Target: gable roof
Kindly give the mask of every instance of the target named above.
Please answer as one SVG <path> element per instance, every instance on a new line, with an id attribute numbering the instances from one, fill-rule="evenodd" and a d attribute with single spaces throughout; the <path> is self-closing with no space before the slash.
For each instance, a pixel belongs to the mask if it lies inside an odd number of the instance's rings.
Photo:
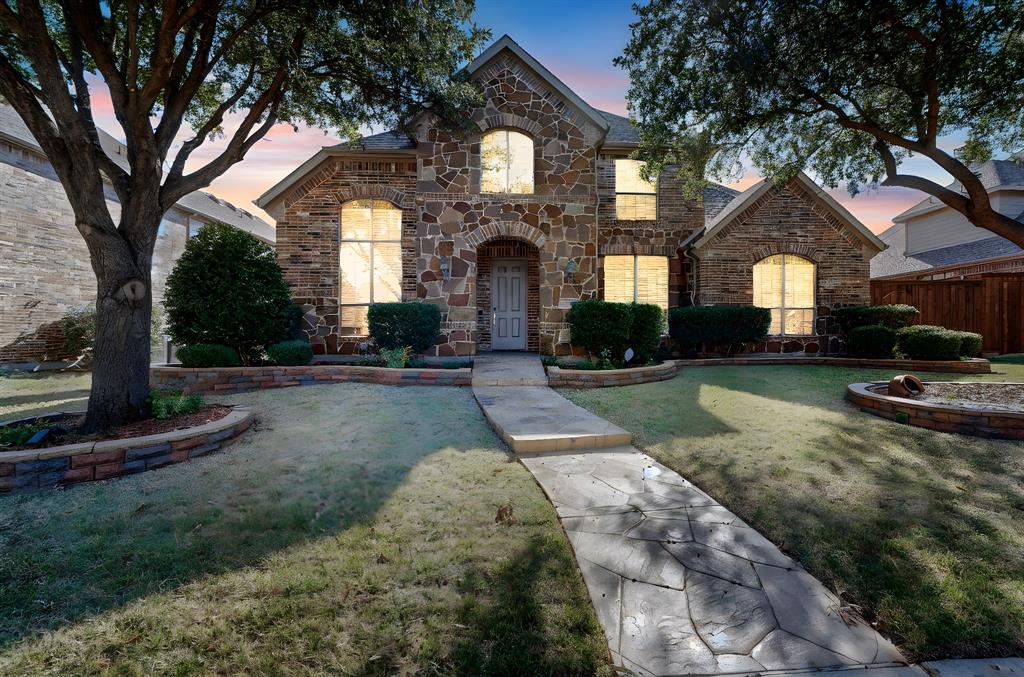
<path id="1" fill-rule="evenodd" d="M 640 141 L 639 132 L 635 126 L 629 118 L 605 111 L 597 111 L 609 123 L 609 129 L 604 141 L 604 146 L 634 146 L 638 145 Z"/>
<path id="2" fill-rule="evenodd" d="M 1018 254 L 1024 251 L 1021 247 L 999 236 L 993 236 L 983 239 L 949 246 L 909 255 L 897 251 L 893 248 L 872 258 L 870 264 L 872 279 L 928 270 L 934 268 L 971 263 Z"/>
<path id="3" fill-rule="evenodd" d="M 1020 151 L 1003 160 L 990 160 L 972 169 L 989 193 L 1005 190 L 1024 190 L 1024 151 Z M 894 223 L 902 222 L 909 218 L 919 216 L 930 212 L 947 208 L 945 204 L 933 196 L 929 196 L 892 218 Z M 957 192 L 962 192 L 962 185 L 955 180 L 946 187 Z"/>
<path id="4" fill-rule="evenodd" d="M 180 199 L 176 204 L 179 209 L 213 220 L 220 221 L 250 233 L 268 242 L 275 242 L 275 231 L 273 226 L 260 218 L 230 203 L 204 191 L 195 191 Z M 0 138 L 12 144 L 45 158 L 45 153 L 22 119 L 12 107 L 4 103 L 0 107 Z M 100 145 L 109 157 L 120 167 L 126 171 L 130 171 L 126 146 L 102 129 L 97 129 Z"/>
<path id="5" fill-rule="evenodd" d="M 473 74 L 484 66 L 504 50 L 508 50 L 555 89 L 561 96 L 577 108 L 601 130 L 607 132 L 609 128 L 609 122 L 599 111 L 588 104 L 571 89 L 512 39 L 509 35 L 505 34 L 493 43 L 466 67 L 465 71 L 469 74 Z"/>
<path id="6" fill-rule="evenodd" d="M 721 210 L 713 220 L 705 226 L 702 234 L 691 244 L 695 248 L 701 248 L 709 242 L 747 208 L 775 187 L 774 181 L 762 180 L 739 194 Z M 887 245 L 883 242 L 861 222 L 805 174 L 801 171 L 795 178 L 809 193 L 835 213 L 838 218 L 852 228 L 868 243 L 880 251 L 885 249 Z"/>

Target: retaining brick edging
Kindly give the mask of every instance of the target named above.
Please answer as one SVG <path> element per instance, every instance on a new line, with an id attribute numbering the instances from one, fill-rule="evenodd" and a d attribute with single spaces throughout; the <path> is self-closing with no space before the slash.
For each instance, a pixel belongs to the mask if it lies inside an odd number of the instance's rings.
<path id="1" fill-rule="evenodd" d="M 150 386 L 154 389 L 182 390 L 187 393 L 216 394 L 220 395 L 247 392 L 256 390 L 337 382 L 354 382 L 399 385 L 470 386 L 472 381 L 472 370 L 466 367 L 454 369 L 432 368 L 414 368 L 400 369 L 381 367 L 332 364 L 311 364 L 313 365 L 284 367 L 276 366 L 209 368 L 190 368 L 164 365 L 150 367 Z"/>
<path id="2" fill-rule="evenodd" d="M 591 388 L 620 386 L 647 383 L 671 379 L 677 373 L 678 369 L 674 361 L 669 360 L 658 365 L 640 367 L 608 370 L 575 370 L 552 366 L 547 367 L 549 387 Z"/>
<path id="3" fill-rule="evenodd" d="M 907 424 L 944 432 L 952 432 L 990 438 L 1024 440 L 1024 413 L 987 409 L 972 409 L 937 403 L 923 402 L 876 392 L 877 388 L 887 388 L 887 382 L 855 383 L 847 386 L 846 399 L 865 412 L 892 420 L 904 417 Z M 943 382 L 925 382 L 925 386 L 935 384 Z"/>
<path id="4" fill-rule="evenodd" d="M 137 437 L 71 444 L 40 449 L 0 452 L 0 493 L 92 481 L 141 472 L 205 455 L 224 446 L 247 430 L 253 421 L 253 410 L 247 406 L 235 406 L 233 410 L 221 419 L 191 428 Z"/>
<path id="5" fill-rule="evenodd" d="M 765 365 L 808 364 L 847 367 L 878 368 L 892 369 L 896 371 L 907 372 L 919 371 L 970 374 L 991 373 L 991 362 L 981 358 L 972 358 L 967 360 L 943 361 L 900 359 L 882 359 L 835 357 L 783 357 L 737 357 L 727 358 L 681 359 L 674 361 L 678 367 L 714 366 L 719 365 Z"/>

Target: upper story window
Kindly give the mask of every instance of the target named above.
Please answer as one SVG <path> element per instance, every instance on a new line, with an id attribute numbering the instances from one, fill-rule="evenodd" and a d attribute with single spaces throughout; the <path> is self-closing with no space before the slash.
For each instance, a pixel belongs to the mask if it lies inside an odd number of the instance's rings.
<path id="1" fill-rule="evenodd" d="M 615 159 L 615 192 L 616 218 L 622 220 L 652 220 L 657 218 L 657 205 L 656 182 L 644 180 L 641 175 L 643 163 L 637 160 L 629 159 Z"/>
<path id="2" fill-rule="evenodd" d="M 534 185 L 534 146 L 532 138 L 522 133 L 510 130 L 493 130 L 484 134 L 481 139 L 481 191 L 496 193 L 532 193 Z"/>
<path id="3" fill-rule="evenodd" d="M 770 335 L 814 335 L 815 305 L 815 264 L 810 260 L 791 254 L 779 254 L 762 259 L 753 266 L 753 305 L 771 309 Z"/>
<path id="4" fill-rule="evenodd" d="M 376 199 L 359 199 L 346 202 L 341 206 L 341 223 L 339 249 L 340 259 L 340 322 L 342 335 L 364 336 L 368 333 L 367 316 L 369 303 L 401 301 L 401 210 L 388 201 Z"/>

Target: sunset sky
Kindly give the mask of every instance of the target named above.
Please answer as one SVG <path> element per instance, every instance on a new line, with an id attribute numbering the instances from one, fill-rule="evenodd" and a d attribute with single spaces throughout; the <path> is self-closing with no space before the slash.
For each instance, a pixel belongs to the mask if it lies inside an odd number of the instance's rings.
<path id="1" fill-rule="evenodd" d="M 477 0 L 476 22 L 492 31 L 494 38 L 508 34 L 585 100 L 597 108 L 626 115 L 625 93 L 628 85 L 626 74 L 611 63 L 629 40 L 629 24 L 635 19 L 629 0 L 593 0 L 586 2 L 572 2 L 565 0 Z M 207 190 L 273 223 L 252 201 L 322 147 L 339 142 L 337 138 L 318 129 L 301 129 L 296 133 L 289 125 L 278 125 L 246 155 L 246 159 L 218 179 Z M 905 189 L 884 188 L 851 198 L 843 186 L 832 191 L 832 195 L 875 232 L 881 232 L 891 225 L 891 218 L 924 197 L 921 193 Z M 98 122 L 114 135 L 123 138 L 109 110 L 109 99 L 103 103 L 100 94 L 96 99 Z M 945 184 L 950 180 L 926 162 L 913 160 L 905 164 L 905 171 L 920 172 Z M 212 159 L 223 144 L 207 143 L 192 155 L 191 167 Z M 751 169 L 733 187 L 742 189 L 757 181 L 759 177 Z M 956 140 L 947 140 L 950 148 L 959 144 Z"/>

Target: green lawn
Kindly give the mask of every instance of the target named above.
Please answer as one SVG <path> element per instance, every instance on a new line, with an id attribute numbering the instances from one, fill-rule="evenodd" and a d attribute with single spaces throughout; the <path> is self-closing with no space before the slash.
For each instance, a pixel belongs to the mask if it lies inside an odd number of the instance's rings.
<path id="1" fill-rule="evenodd" d="M 487 426 L 467 389 L 339 384 L 216 398 L 220 401 L 254 403 L 260 415 L 256 428 L 223 452 L 149 473 L 57 491 L 0 497 L 0 674 L 381 674 L 591 674 L 605 670 L 607 648 L 556 515 L 527 471 L 513 460 Z M 80 397 L 88 376 L 0 379 L 0 416 L 9 418 Z M 512 524 L 495 524 L 496 511 L 505 504 L 514 508 Z"/>
<path id="2" fill-rule="evenodd" d="M 808 366 L 722 366 L 685 369 L 671 381 L 631 387 L 565 392 L 572 400 L 633 432 L 639 446 L 704 489 L 782 547 L 893 637 L 912 659 L 949 656 L 994 656 L 1024 651 L 1024 443 L 984 440 L 904 426 L 858 411 L 842 399 L 849 382 L 889 379 L 891 372 Z M 1024 382 L 1024 364 L 994 364 L 997 373 L 981 379 Z M 976 380 L 980 377 L 928 374 L 932 380 Z"/>

